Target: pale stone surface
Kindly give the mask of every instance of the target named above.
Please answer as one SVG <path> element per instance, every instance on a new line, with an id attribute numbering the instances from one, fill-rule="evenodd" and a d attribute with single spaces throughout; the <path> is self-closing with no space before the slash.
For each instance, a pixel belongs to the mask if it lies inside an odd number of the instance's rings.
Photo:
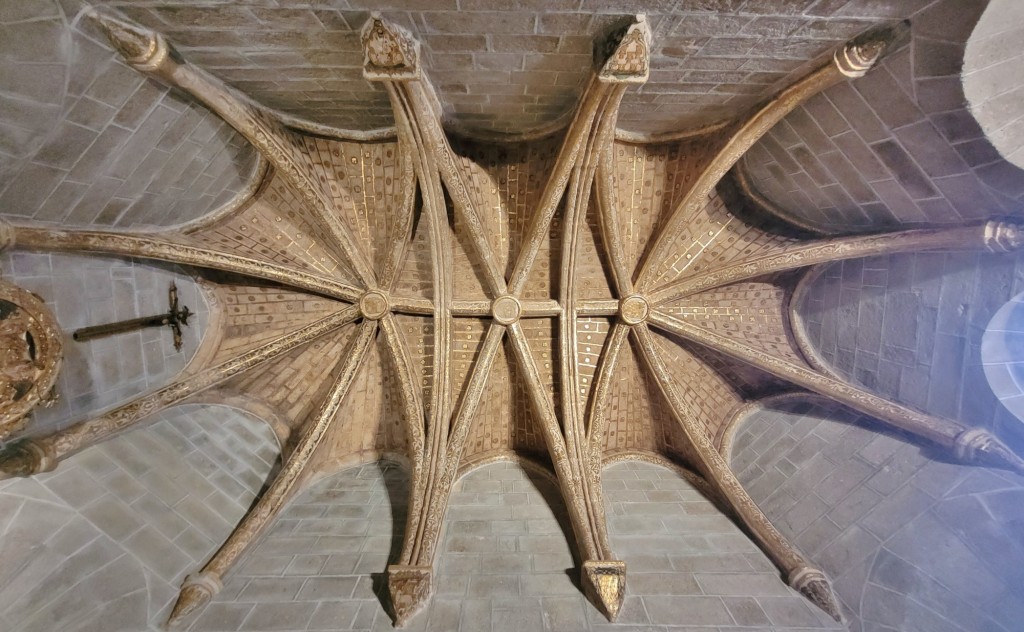
<path id="1" fill-rule="evenodd" d="M 1024 547 L 1017 516 L 1024 501 L 1024 478 L 1001 471 L 956 465 L 930 459 L 926 451 L 898 437 L 876 432 L 871 422 L 837 408 L 797 403 L 777 406 L 753 416 L 738 429 L 731 463 L 748 492 L 785 536 L 831 576 L 852 630 L 986 630 L 1010 632 L 1019 628 L 1024 596 L 1021 590 Z M 849 482 L 841 494 L 829 480 L 837 476 Z M 775 622 L 790 615 L 764 608 Z"/>
<path id="2" fill-rule="evenodd" d="M 1024 113 L 1020 97 L 1024 89 L 1024 52 L 1018 44 L 1024 37 L 1024 14 L 1019 3 L 1008 0 L 992 0 L 968 40 L 964 56 L 963 75 L 964 92 L 973 114 L 993 144 L 1009 162 L 1019 167 L 1024 167 Z"/>
<path id="3" fill-rule="evenodd" d="M 983 366 L 982 335 L 994 315 L 1010 299 L 1024 290 L 1024 256 L 982 253 L 910 253 L 832 263 L 809 286 L 803 302 L 795 307 L 803 318 L 810 341 L 828 367 L 846 379 L 911 406 L 970 425 L 1011 432 L 1007 436 L 1018 442 L 1022 436 L 1019 420 L 997 401 L 988 383 Z M 1005 353 L 1016 354 L 1016 347 L 1007 344 Z M 1009 373 L 1004 377 L 1016 385 Z"/>
<path id="4" fill-rule="evenodd" d="M 126 66 L 80 13 L 85 3 L 38 0 L 27 2 L 5 0 L 4 5 L 18 6 L 20 10 L 0 10 L 0 130 L 0 217 L 18 221 L 30 220 L 61 225 L 127 226 L 132 225 L 169 226 L 196 219 L 224 205 L 251 180 L 256 164 L 256 152 L 226 124 L 202 106 L 150 80 Z"/>
<path id="5" fill-rule="evenodd" d="M 437 563 L 434 599 L 403 629 L 439 631 L 571 630 L 623 630 L 742 629 L 753 624 L 758 630 L 837 629 L 834 623 L 784 584 L 775 568 L 741 532 L 677 474 L 661 467 L 638 463 L 617 464 L 604 470 L 604 488 L 623 492 L 622 499 L 607 504 L 613 550 L 627 563 L 627 596 L 617 624 L 609 624 L 577 588 L 578 575 L 565 534 L 570 528 L 559 494 L 549 478 L 525 472 L 513 463 L 496 463 L 475 470 L 457 482 L 448 508 L 446 532 Z M 261 629 L 314 630 L 389 630 L 392 623 L 380 600 L 384 591 L 383 569 L 399 552 L 409 478 L 402 469 L 384 462 L 350 469 L 324 480 L 291 504 L 214 600 L 189 629 L 194 632 Z"/>
<path id="6" fill-rule="evenodd" d="M 269 426 L 234 409 L 221 406 L 184 405 L 160 413 L 150 426 L 136 429 L 71 457 L 51 473 L 0 482 L 0 628 L 14 632 L 66 630 L 108 632 L 135 632 L 160 629 L 182 579 L 213 553 L 251 504 L 277 458 L 278 446 Z M 203 507 L 210 517 L 205 524 L 186 509 L 192 504 Z M 213 612 L 224 620 L 231 620 L 231 609 Z"/>
<path id="7" fill-rule="evenodd" d="M 138 2 L 130 0 L 107 0 L 92 3 L 116 8 L 145 26 L 161 30 L 191 60 L 271 107 L 309 120 L 346 129 L 369 129 L 394 125 L 385 91 L 363 81 L 358 33 L 370 10 L 380 11 L 415 34 L 423 43 L 424 64 L 450 116 L 463 127 L 513 133 L 542 128 L 569 115 L 592 63 L 593 43 L 631 14 L 644 13 L 657 36 L 653 43 L 650 82 L 625 98 L 620 119 L 624 128 L 644 132 L 673 131 L 738 114 L 800 75 L 832 49 L 882 19 L 908 17 L 924 3 L 919 0 L 896 6 L 829 2 L 743 2 L 731 0 L 685 5 L 664 2 L 553 0 L 542 3 L 504 3 L 446 0 L 401 0 L 390 2 L 300 3 L 257 0 L 230 3 Z M 85 122 L 109 119 L 138 85 L 118 72 L 102 83 L 111 89 L 95 95 L 75 114 Z M 104 71 L 110 63 L 109 48 L 74 32 L 89 63 Z M 181 105 L 152 85 L 141 90 L 158 94 L 156 107 Z M 80 0 L 62 0 L 69 23 L 85 3 Z M 151 94 L 142 106 L 154 106 Z M 53 14 L 52 3 L 39 3 Z"/>
<path id="8" fill-rule="evenodd" d="M 64 333 L 64 363 L 57 381 L 58 401 L 50 408 L 37 407 L 32 413 L 26 433 L 41 434 L 65 427 L 96 412 L 168 383 L 187 365 L 202 341 L 209 316 L 206 300 L 194 281 L 179 268 L 127 259 L 27 252 L 0 253 L 0 274 L 4 279 L 39 295 L 53 312 Z M 77 328 L 163 313 L 168 310 L 168 287 L 172 281 L 178 286 L 179 305 L 188 306 L 193 314 L 183 332 L 184 347 L 180 353 L 175 350 L 170 328 L 153 328 L 77 343 L 70 334 Z"/>
<path id="9" fill-rule="evenodd" d="M 961 76 L 965 44 L 987 3 L 943 0 L 929 3 L 911 18 L 912 44 L 886 58 L 863 78 L 831 87 L 791 112 L 754 146 L 743 162 L 756 188 L 788 214 L 827 232 L 873 231 L 888 226 L 920 224 L 948 224 L 1010 214 L 1019 215 L 1024 195 L 1024 171 L 1002 158 L 968 108 Z M 1020 101 L 1020 89 L 1009 76 L 988 89 L 1002 97 L 988 101 L 989 125 L 1009 133 L 1017 116 L 1009 110 Z M 1009 38 L 1003 45 L 1019 55 L 1018 39 Z M 884 3 L 894 7 L 902 3 Z"/>

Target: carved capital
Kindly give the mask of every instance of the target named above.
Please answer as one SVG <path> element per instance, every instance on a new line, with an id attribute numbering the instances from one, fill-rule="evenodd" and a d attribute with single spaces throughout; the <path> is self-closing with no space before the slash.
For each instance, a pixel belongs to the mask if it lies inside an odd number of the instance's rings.
<path id="1" fill-rule="evenodd" d="M 13 225 L 1 219 L 0 220 L 0 251 L 15 244 L 15 229 Z"/>
<path id="2" fill-rule="evenodd" d="M 610 621 L 615 621 L 621 608 L 625 596 L 626 562 L 617 560 L 587 560 L 583 562 L 582 575 L 582 581 L 584 589 L 590 599 Z"/>
<path id="3" fill-rule="evenodd" d="M 145 72 L 154 72 L 169 58 L 170 48 L 165 38 L 160 34 L 136 24 L 116 17 L 104 11 L 94 10 L 89 16 L 100 28 L 116 51 L 135 69 Z"/>
<path id="4" fill-rule="evenodd" d="M 983 238 L 985 247 L 993 252 L 1012 252 L 1020 249 L 1024 244 L 1024 229 L 1017 223 L 1002 221 L 989 221 L 984 226 L 984 234 Z"/>
<path id="5" fill-rule="evenodd" d="M 960 433 L 955 439 L 953 449 L 956 458 L 962 462 L 1007 469 L 1024 474 L 1024 461 L 997 438 L 988 431 L 980 428 L 972 428 Z"/>
<path id="6" fill-rule="evenodd" d="M 635 17 L 635 22 L 607 39 L 604 49 L 605 59 L 597 77 L 600 81 L 608 83 L 644 83 L 649 78 L 651 37 L 650 29 L 645 15 L 641 14 Z"/>
<path id="7" fill-rule="evenodd" d="M 190 615 L 211 600 L 223 587 L 222 581 L 218 575 L 208 572 L 200 572 L 200 573 L 187 576 L 183 583 L 179 597 L 168 620 L 168 626 L 173 627 L 178 626 Z"/>
<path id="8" fill-rule="evenodd" d="M 4 447 L 0 452 L 0 479 L 16 477 L 26 477 L 40 473 L 54 470 L 58 464 L 52 445 L 48 442 L 31 439 L 26 439 L 13 442 Z"/>
<path id="9" fill-rule="evenodd" d="M 432 592 L 432 568 L 428 566 L 390 565 L 387 569 L 388 588 L 392 603 L 396 627 L 402 627 L 414 615 L 426 606 Z"/>
<path id="10" fill-rule="evenodd" d="M 420 44 L 406 29 L 384 20 L 375 12 L 363 27 L 361 36 L 364 52 L 364 77 L 372 81 L 391 80 L 412 80 L 420 78 Z"/>
<path id="11" fill-rule="evenodd" d="M 823 572 L 814 568 L 804 566 L 796 569 L 790 573 L 788 582 L 791 587 L 797 590 L 838 622 L 842 622 L 842 616 L 840 606 L 831 586 L 831 582 Z"/>

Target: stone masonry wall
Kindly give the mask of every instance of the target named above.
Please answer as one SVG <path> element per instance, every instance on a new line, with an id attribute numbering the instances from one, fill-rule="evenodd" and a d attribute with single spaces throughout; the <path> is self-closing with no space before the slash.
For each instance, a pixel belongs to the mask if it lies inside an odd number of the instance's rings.
<path id="1" fill-rule="evenodd" d="M 631 0 L 554 0 L 506 3 L 477 0 L 350 0 L 346 2 L 245 0 L 232 2 L 100 0 L 93 3 L 111 6 L 148 27 L 162 30 L 187 58 L 269 106 L 310 121 L 348 129 L 364 130 L 394 125 L 386 93 L 363 79 L 359 31 L 372 10 L 408 28 L 422 41 L 425 69 L 436 86 L 447 117 L 467 129 L 519 133 L 545 127 L 570 114 L 592 63 L 594 42 L 630 15 L 645 13 L 654 31 L 651 80 L 645 87 L 628 92 L 620 118 L 625 128 L 640 132 L 673 131 L 737 114 L 795 78 L 838 45 L 880 20 L 909 17 L 930 0 L 905 0 L 899 3 L 837 2 L 833 0 L 722 0 L 686 3 Z M 84 0 L 61 0 L 65 6 L 82 6 Z"/>
<path id="2" fill-rule="evenodd" d="M 32 220 L 49 224 L 111 227 L 168 226 L 199 218 L 226 203 L 252 179 L 257 155 L 249 144 L 205 107 L 126 66 L 84 15 L 85 3 L 50 0 L 4 0 L 0 10 L 0 217 L 17 221 Z"/>
<path id="3" fill-rule="evenodd" d="M 51 408 L 37 407 L 27 428 L 28 433 L 50 432 L 139 394 L 166 384 L 184 368 L 201 344 L 209 316 L 206 301 L 195 282 L 177 267 L 159 267 L 137 260 L 14 251 L 0 254 L 0 278 L 38 294 L 53 312 L 64 332 L 64 362 L 56 386 L 59 399 Z M 194 314 L 183 331 L 183 350 L 175 352 L 170 328 L 153 328 L 77 343 L 70 335 L 77 328 L 166 312 L 168 308 L 168 287 L 172 280 L 178 287 L 179 305 L 187 305 Z"/>
<path id="4" fill-rule="evenodd" d="M 185 575 L 197 569 L 220 545 L 256 497 L 277 457 L 278 446 L 267 424 L 227 407 L 186 405 L 162 412 L 145 428 L 135 429 L 63 461 L 55 472 L 0 482 L 0 628 L 13 632 L 135 632 L 160 630 Z"/>
<path id="5" fill-rule="evenodd" d="M 912 39 L 909 45 L 887 58 L 862 78 L 843 82 L 810 99 L 775 126 L 747 155 L 742 164 L 756 187 L 786 213 L 828 232 L 866 231 L 904 224 L 950 224 L 1009 214 L 1020 215 L 1024 201 L 1024 171 L 1002 159 L 968 109 L 961 80 L 964 46 L 986 3 L 939 0 L 911 17 Z M 1014 116 L 1002 112 L 1004 122 L 1010 122 Z"/>
<path id="6" fill-rule="evenodd" d="M 987 382 L 981 359 L 982 336 L 992 317 L 1009 299 L 1024 290 L 1024 256 L 964 253 L 917 253 L 845 261 L 829 265 L 810 286 L 803 303 L 795 307 L 805 322 L 811 343 L 831 369 L 846 379 L 911 406 L 968 424 L 996 429 L 1020 440 L 1019 421 L 998 402 Z"/>
<path id="7" fill-rule="evenodd" d="M 744 487 L 782 533 L 832 578 L 852 632 L 994 632 L 1019 630 L 1024 611 L 1024 537 L 1020 529 L 1024 499 L 1024 478 L 1003 471 L 957 465 L 935 459 L 928 451 L 901 438 L 877 431 L 871 421 L 829 404 L 789 402 L 752 415 L 738 428 L 731 463 Z"/>
<path id="8" fill-rule="evenodd" d="M 613 550 L 628 563 L 627 596 L 617 624 L 611 625 L 587 602 L 575 585 L 577 574 L 565 532 L 571 531 L 555 484 L 510 463 L 495 463 L 469 473 L 457 482 L 448 510 L 445 533 L 436 569 L 436 591 L 429 606 L 407 624 L 406 631 L 573 631 L 760 630 L 764 632 L 839 628 L 781 581 L 776 570 L 742 532 L 674 472 L 649 464 L 631 463 L 609 466 L 603 474 Z M 223 590 L 190 627 L 191 632 L 243 630 L 391 630 L 391 619 L 380 604 L 384 570 L 400 549 L 408 489 L 408 474 L 393 465 L 370 464 L 345 471 L 320 482 L 290 505 L 240 569 L 229 577 Z"/>

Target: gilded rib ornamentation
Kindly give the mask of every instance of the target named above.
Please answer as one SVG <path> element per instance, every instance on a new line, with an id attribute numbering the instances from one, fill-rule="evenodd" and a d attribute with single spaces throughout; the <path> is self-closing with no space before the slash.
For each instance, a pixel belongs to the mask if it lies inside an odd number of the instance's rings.
<path id="1" fill-rule="evenodd" d="M 275 417 L 291 449 L 266 491 L 207 565 L 185 581 L 170 622 L 182 623 L 216 594 L 226 573 L 311 478 L 378 455 L 403 451 L 413 472 L 402 552 L 385 570 L 397 626 L 421 611 L 433 592 L 433 569 L 449 496 L 461 471 L 501 457 L 542 463 L 558 480 L 578 548 L 581 586 L 595 605 L 614 621 L 626 593 L 626 566 L 609 547 L 600 470 L 608 461 L 635 458 L 687 469 L 698 488 L 723 505 L 782 571 L 787 582 L 837 619 L 841 616 L 827 577 L 782 537 L 741 487 L 719 449 L 756 392 L 785 383 L 837 401 L 974 462 L 1024 471 L 1022 460 L 985 430 L 926 414 L 835 379 L 803 363 L 786 311 L 786 271 L 828 261 L 925 248 L 1016 250 L 1024 243 L 1020 226 L 1005 222 L 824 240 L 803 240 L 798 232 L 768 231 L 736 216 L 717 184 L 754 143 L 788 112 L 830 84 L 866 73 L 898 38 L 900 27 L 871 31 L 835 51 L 829 61 L 741 118 L 644 144 L 616 138 L 616 118 L 623 93 L 651 73 L 651 32 L 643 16 L 597 43 L 596 62 L 564 135 L 509 144 L 477 144 L 448 135 L 414 35 L 374 13 L 363 28 L 364 76 L 387 90 L 396 122 L 397 140 L 346 141 L 305 135 L 183 59 L 161 35 L 106 12 L 92 14 L 130 65 L 190 94 L 231 124 L 256 147 L 271 167 L 251 198 L 213 220 L 157 235 L 52 230 L 0 223 L 0 248 L 63 250 L 153 259 L 193 266 L 225 288 L 218 310 L 239 309 L 218 321 L 217 348 L 203 350 L 204 364 L 168 385 L 54 435 L 8 444 L 0 454 L 0 472 L 21 476 L 52 469 L 60 459 L 205 390 L 204 399 L 245 399 L 245 386 L 284 389 L 276 397 L 250 398 Z M 299 389 L 287 378 L 317 372 L 306 344 L 337 362 Z M 295 310 L 267 329 L 260 309 Z"/>

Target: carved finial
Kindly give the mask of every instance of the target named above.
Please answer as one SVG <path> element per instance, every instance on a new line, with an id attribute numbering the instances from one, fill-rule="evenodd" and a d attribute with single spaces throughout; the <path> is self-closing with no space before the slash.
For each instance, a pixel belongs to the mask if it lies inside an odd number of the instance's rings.
<path id="1" fill-rule="evenodd" d="M 13 225 L 1 219 L 0 220 L 0 251 L 2 251 L 6 248 L 15 244 L 15 229 Z"/>
<path id="2" fill-rule="evenodd" d="M 607 618 L 610 622 L 614 622 L 619 614 L 625 595 L 626 565 L 625 561 L 611 560 L 587 560 L 583 562 L 582 581 L 585 591 L 590 599 Z"/>
<path id="3" fill-rule="evenodd" d="M 26 477 L 40 473 L 55 470 L 57 463 L 52 446 L 49 442 L 30 439 L 23 439 L 7 444 L 0 452 L 0 480 L 17 477 Z"/>
<path id="4" fill-rule="evenodd" d="M 840 607 L 829 580 L 822 571 L 807 566 L 796 569 L 790 576 L 788 584 L 799 592 L 838 622 L 842 623 L 842 615 Z"/>
<path id="5" fill-rule="evenodd" d="M 954 442 L 954 453 L 957 459 L 962 462 L 1007 469 L 1024 475 L 1024 461 L 997 438 L 988 431 L 980 428 L 972 428 L 959 433 Z"/>
<path id="6" fill-rule="evenodd" d="M 634 23 L 607 39 L 604 51 L 606 58 L 598 75 L 599 80 L 603 82 L 626 83 L 644 83 L 649 78 L 651 37 L 650 29 L 645 14 L 636 15 Z"/>
<path id="7" fill-rule="evenodd" d="M 223 587 L 220 577 L 210 572 L 201 572 L 189 576 L 184 580 L 179 597 L 168 620 L 168 627 L 177 627 L 190 615 L 211 600 Z"/>
<path id="8" fill-rule="evenodd" d="M 394 627 L 402 627 L 413 616 L 426 606 L 432 593 L 432 569 L 428 566 L 390 565 L 387 569 L 388 588 L 392 603 L 395 620 Z"/>
<path id="9" fill-rule="evenodd" d="M 909 34 L 909 21 L 903 21 L 895 24 L 887 25 L 872 29 L 851 40 L 841 49 L 834 53 L 834 61 L 839 70 L 843 75 L 854 78 L 863 76 L 871 68 L 887 53 L 897 48 Z"/>
<path id="10" fill-rule="evenodd" d="M 393 23 L 386 21 L 377 13 L 372 13 L 370 18 L 364 26 L 361 35 L 364 52 L 364 77 L 371 80 L 411 80 L 420 78 L 419 42 L 405 29 Z"/>
<path id="11" fill-rule="evenodd" d="M 988 221 L 984 227 L 984 244 L 992 252 L 1013 252 L 1024 246 L 1024 230 L 1019 224 L 1005 221 Z"/>
<path id="12" fill-rule="evenodd" d="M 118 53 L 122 55 L 128 64 L 141 71 L 148 72 L 156 70 L 169 55 L 169 47 L 166 40 L 162 35 L 131 22 L 115 16 L 108 12 L 94 9 L 89 16 L 103 31 L 107 38 Z"/>

